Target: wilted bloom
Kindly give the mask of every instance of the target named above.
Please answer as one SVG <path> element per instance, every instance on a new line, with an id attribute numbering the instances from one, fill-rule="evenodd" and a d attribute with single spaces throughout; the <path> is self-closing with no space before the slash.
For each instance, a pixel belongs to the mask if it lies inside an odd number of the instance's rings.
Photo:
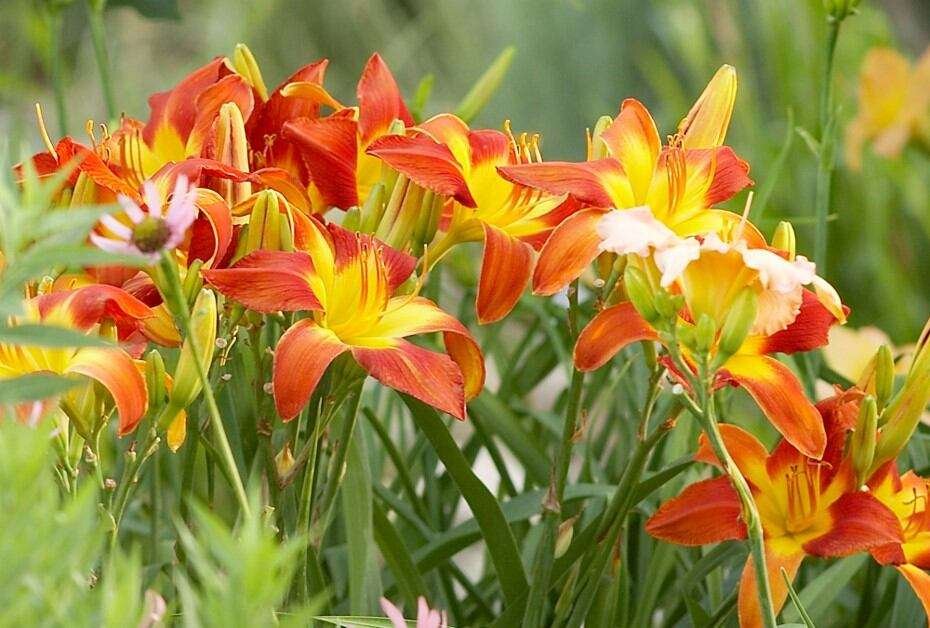
<path id="1" fill-rule="evenodd" d="M 736 92 L 736 72 L 731 66 L 723 66 L 715 75 L 669 141 L 669 145 L 663 148 L 655 123 L 645 107 L 635 99 L 624 100 L 617 118 L 591 142 L 606 149 L 606 157 L 597 158 L 601 151 L 593 151 L 589 161 L 580 163 L 546 162 L 503 167 L 499 170 L 508 180 L 555 194 L 570 194 L 589 207 L 565 220 L 555 229 L 543 248 L 533 278 L 534 291 L 538 294 L 553 294 L 578 277 L 600 252 L 597 226 L 612 210 L 648 206 L 655 217 L 677 234 L 685 236 L 716 230 L 736 218 L 732 213 L 708 209 L 729 198 L 753 182 L 748 177 L 748 165 L 723 143 L 729 123 Z"/>
<path id="2" fill-rule="evenodd" d="M 82 347 L 76 348 L 5 344 L 0 343 L 0 378 L 4 379 L 44 372 L 62 375 L 79 375 L 97 381 L 108 391 L 114 402 L 119 418 L 119 435 L 132 432 L 147 409 L 147 393 L 144 379 L 134 360 L 121 347 Z M 25 302 L 25 316 L 12 321 L 12 325 L 37 323 L 65 328 L 92 335 L 100 333 L 100 323 L 109 321 L 118 328 L 139 327 L 141 321 L 154 315 L 147 306 L 124 291 L 110 286 L 94 285 L 63 293 L 53 293 Z M 97 426 L 89 424 L 88 415 L 98 416 L 95 410 L 88 411 L 87 402 L 93 399 L 92 386 L 88 384 L 64 395 L 62 405 L 81 433 L 89 437 Z"/>
<path id="3" fill-rule="evenodd" d="M 430 609 L 425 599 L 422 596 L 418 598 L 418 608 L 416 622 L 416 628 L 448 628 L 447 618 L 445 612 L 436 610 Z M 386 598 L 381 597 L 380 602 L 382 610 L 391 621 L 394 628 L 408 628 L 409 625 L 398 607 L 393 604 Z"/>
<path id="4" fill-rule="evenodd" d="M 814 274 L 814 265 L 801 256 L 790 259 L 790 254 L 767 248 L 763 237 L 748 223 L 737 226 L 733 231 L 724 233 L 727 242 L 713 232 L 699 237 L 680 238 L 654 217 L 647 207 L 609 214 L 599 227 L 604 249 L 627 257 L 631 268 L 627 276 L 644 276 L 646 301 L 663 290 L 682 296 L 684 307 L 673 323 L 689 331 L 704 317 L 712 326 L 705 350 L 717 368 L 717 385 L 732 383 L 744 387 L 775 426 L 797 448 L 815 459 L 822 454 L 825 440 L 820 419 L 792 371 L 769 354 L 808 351 L 826 344 L 829 326 L 845 320 L 846 312 L 834 290 Z M 587 372 L 600 367 L 630 342 L 661 339 L 655 327 L 659 315 L 647 317 L 637 292 L 628 293 L 635 300 L 608 307 L 596 315 L 580 335 L 574 353 L 576 367 Z M 753 307 L 744 307 L 743 295 L 752 295 Z M 690 359 L 688 346 L 684 346 L 685 359 Z M 731 333 L 737 326 L 742 333 Z M 733 320 L 746 316 L 746 321 Z"/>
<path id="5" fill-rule="evenodd" d="M 860 73 L 859 90 L 859 111 L 846 130 L 846 162 L 855 170 L 861 168 L 863 145 L 871 140 L 873 150 L 881 156 L 891 158 L 898 156 L 909 141 L 915 137 L 926 140 L 930 134 L 930 47 L 914 66 L 898 52 L 890 48 L 874 48 L 867 53 Z"/>
<path id="6" fill-rule="evenodd" d="M 786 601 L 787 588 L 780 572 L 783 568 L 792 580 L 805 556 L 838 557 L 902 542 L 903 537 L 895 515 L 870 492 L 859 490 L 851 460 L 842 454 L 849 422 L 844 395 L 819 404 L 823 418 L 821 427 L 829 435 L 823 460 L 810 459 L 784 439 L 769 453 L 756 437 L 736 426 L 727 424 L 720 426 L 723 439 L 739 470 L 748 482 L 762 521 L 767 571 L 776 613 Z M 646 532 L 659 539 L 676 544 L 694 546 L 747 538 L 740 499 L 726 475 L 693 483 L 676 497 L 664 503 L 646 523 Z M 738 602 L 740 625 L 744 628 L 762 626 L 755 573 L 750 556 L 743 571 Z M 720 465 L 703 433 L 695 459 L 718 466 Z"/>
<path id="7" fill-rule="evenodd" d="M 510 182 L 498 173 L 498 167 L 539 161 L 539 155 L 535 140 L 517 142 L 506 134 L 493 130 L 470 130 L 463 121 L 451 114 L 441 114 L 423 123 L 406 136 L 388 136 L 373 144 L 369 151 L 406 176 L 413 182 L 450 199 L 447 223 L 443 225 L 438 242 L 426 252 L 433 261 L 457 243 L 483 240 L 485 245 L 475 307 L 480 323 L 490 323 L 501 319 L 512 310 L 529 280 L 533 266 L 534 249 L 540 248 L 555 226 L 577 209 L 577 204 L 566 201 L 566 196 L 538 192 Z"/>
<path id="8" fill-rule="evenodd" d="M 186 176 L 178 176 L 173 193 L 168 200 L 167 208 L 163 208 L 165 200 L 152 180 L 144 183 L 145 211 L 128 196 L 118 196 L 119 203 L 132 224 L 127 225 L 110 215 L 104 215 L 101 219 L 101 224 L 111 235 L 105 236 L 95 232 L 90 235 L 91 241 L 100 248 L 109 252 L 141 255 L 156 262 L 164 252 L 173 250 L 183 241 L 188 230 L 198 214 L 196 206 L 197 188 L 189 185 Z"/>
<path id="9" fill-rule="evenodd" d="M 258 312 L 301 311 L 312 313 L 291 326 L 281 338 L 275 350 L 273 387 L 278 413 L 287 421 L 294 417 L 305 407 L 324 372 L 336 357 L 348 351 L 369 374 L 386 385 L 413 396 L 460 419 L 465 417 L 465 401 L 475 396 L 483 386 L 484 368 L 480 351 L 465 326 L 427 299 L 414 295 L 395 294 L 397 288 L 409 278 L 416 263 L 415 258 L 395 250 L 368 235 L 353 233 L 333 224 L 324 227 L 315 221 L 303 241 L 306 251 L 255 251 L 228 269 L 209 270 L 204 273 L 207 280 L 227 296 Z M 447 353 L 436 353 L 404 340 L 407 336 L 442 331 Z"/>

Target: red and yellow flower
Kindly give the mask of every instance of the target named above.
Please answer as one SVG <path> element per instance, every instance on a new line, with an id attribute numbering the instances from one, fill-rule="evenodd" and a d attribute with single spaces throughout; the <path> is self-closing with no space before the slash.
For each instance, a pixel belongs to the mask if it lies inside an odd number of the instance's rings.
<path id="1" fill-rule="evenodd" d="M 823 428 L 829 436 L 823 460 L 810 459 L 784 439 L 769 453 L 754 436 L 734 425 L 720 425 L 722 437 L 738 468 L 748 482 L 762 521 L 768 576 L 776 612 L 786 601 L 787 589 L 780 572 L 783 567 L 792 580 L 805 556 L 838 557 L 902 542 L 903 536 L 896 516 L 872 492 L 859 490 L 851 460 L 843 455 L 848 413 L 836 411 L 838 405 L 846 403 L 842 394 L 817 406 L 823 413 Z M 693 483 L 676 497 L 662 504 L 646 525 L 647 532 L 658 539 L 682 545 L 700 545 L 747 538 L 746 528 L 741 518 L 741 503 L 728 478 L 721 476 Z M 755 574 L 750 557 L 742 574 L 738 601 L 740 625 L 744 628 L 762 626 Z M 720 466 L 703 434 L 695 459 Z"/>
<path id="2" fill-rule="evenodd" d="M 0 378 L 11 378 L 36 373 L 82 376 L 98 382 L 109 392 L 119 416 L 118 434 L 123 435 L 134 430 L 147 408 L 148 398 L 144 379 L 132 357 L 120 346 L 74 348 L 0 344 Z M 62 327 L 92 335 L 100 334 L 102 324 L 109 323 L 116 331 L 114 340 L 129 337 L 135 332 L 146 333 L 144 322 L 154 316 L 150 308 L 124 291 L 111 286 L 92 285 L 70 291 L 50 293 L 25 302 L 25 315 L 11 322 L 15 325 L 40 323 L 44 325 Z M 92 386 L 90 382 L 65 395 L 61 403 L 77 421 L 84 413 L 81 409 L 88 405 L 97 406 Z"/>
<path id="3" fill-rule="evenodd" d="M 477 296 L 476 307 L 479 323 L 492 323 L 506 316 L 516 304 L 532 273 L 534 252 L 540 248 L 556 225 L 578 208 L 576 204 L 559 195 L 538 192 L 512 183 L 498 174 L 499 167 L 536 161 L 540 158 L 535 139 L 527 143 L 525 135 L 519 144 L 506 134 L 495 130 L 471 130 L 462 120 L 451 114 L 441 114 L 425 122 L 406 136 L 394 135 L 382 138 L 368 150 L 418 185 L 449 198 L 443 233 L 428 255 L 434 261 L 457 243 L 483 240 L 485 245 Z"/>
<path id="4" fill-rule="evenodd" d="M 394 250 L 368 235 L 353 233 L 335 225 L 321 226 L 316 222 L 303 241 L 304 250 L 293 252 L 255 251 L 228 269 L 213 269 L 203 274 L 220 292 L 258 312 L 293 311 L 310 312 L 309 316 L 294 323 L 281 338 L 275 351 L 273 379 L 274 394 L 278 412 L 285 421 L 294 418 L 305 406 L 329 364 L 339 355 L 349 351 L 359 365 L 381 383 L 413 396 L 460 419 L 465 417 L 465 401 L 477 395 L 483 385 L 484 369 L 481 351 L 465 327 L 429 300 L 415 295 L 397 294 L 397 288 L 409 278 L 415 266 L 415 258 Z M 432 332 L 442 332 L 447 353 L 435 352 L 409 342 L 405 337 Z"/>
<path id="5" fill-rule="evenodd" d="M 723 66 L 713 78 L 664 148 L 654 121 L 646 108 L 636 99 L 625 99 L 618 115 L 605 130 L 593 138 L 589 161 L 580 163 L 546 162 L 501 167 L 500 173 L 511 181 L 554 194 L 569 194 L 588 207 L 567 219 L 555 229 L 543 248 L 533 278 L 534 293 L 545 295 L 553 294 L 578 277 L 600 252 L 597 226 L 610 210 L 648 206 L 659 220 L 679 235 L 685 236 L 717 230 L 727 218 L 724 212 L 708 210 L 751 184 L 748 165 L 723 143 L 729 123 L 736 92 L 736 73 L 731 66 Z"/>

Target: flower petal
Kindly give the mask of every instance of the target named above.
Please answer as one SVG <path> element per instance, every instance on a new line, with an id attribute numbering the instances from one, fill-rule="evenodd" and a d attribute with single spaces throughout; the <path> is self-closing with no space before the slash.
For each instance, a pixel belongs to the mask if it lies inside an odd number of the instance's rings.
<path id="1" fill-rule="evenodd" d="M 225 295 L 241 303 L 249 309 L 264 313 L 321 309 L 321 304 L 311 289 L 310 280 L 314 273 L 313 265 L 307 253 L 258 250 L 250 254 L 228 269 L 203 270 L 204 278 Z"/>
<path id="2" fill-rule="evenodd" d="M 585 269 L 598 255 L 601 239 L 597 229 L 598 224 L 605 215 L 605 211 L 598 209 L 585 209 L 573 214 L 555 228 L 541 250 L 533 276 L 533 292 L 538 295 L 551 295 L 562 289 L 571 281 L 580 276 Z"/>
<path id="3" fill-rule="evenodd" d="M 736 466 L 747 481 L 757 489 L 764 491 L 769 487 L 771 474 L 767 468 L 768 452 L 764 446 L 755 436 L 738 426 L 731 424 L 720 424 L 719 429 L 724 443 Z M 714 452 L 706 435 L 702 433 L 699 438 L 697 451 L 694 456 L 695 460 L 721 467 L 719 460 Z"/>
<path id="4" fill-rule="evenodd" d="M 611 155 L 620 161 L 629 180 L 635 199 L 644 200 L 651 184 L 661 146 L 661 141 L 654 120 L 643 104 L 632 98 L 623 101 L 619 114 L 599 137 L 606 144 Z"/>
<path id="5" fill-rule="evenodd" d="M 532 248 L 527 244 L 490 225 L 483 223 L 485 239 L 485 245 L 476 300 L 477 317 L 480 324 L 493 323 L 503 318 L 511 311 L 518 301 L 531 276 L 533 261 Z"/>
<path id="6" fill-rule="evenodd" d="M 793 581 L 805 555 L 801 548 L 795 544 L 779 539 L 765 543 L 765 553 L 767 576 L 771 590 L 773 606 L 776 614 L 781 610 L 786 600 L 788 592 L 787 586 L 781 573 L 781 569 L 785 570 L 789 580 Z M 740 628 L 761 628 L 763 624 L 759 602 L 757 582 L 752 556 L 747 559 L 740 582 L 738 600 L 738 612 Z"/>
<path id="7" fill-rule="evenodd" d="M 737 75 L 733 66 L 723 65 L 715 74 L 689 112 L 679 125 L 678 130 L 685 148 L 709 148 L 723 145 L 729 124 L 735 100 L 737 88 Z"/>
<path id="8" fill-rule="evenodd" d="M 461 165 L 447 145 L 439 143 L 425 136 L 405 136 L 389 135 L 376 140 L 366 152 L 377 157 L 418 185 L 442 195 L 451 197 L 467 207 L 474 207 L 475 203 L 463 174 Z"/>
<path id="9" fill-rule="evenodd" d="M 461 420 L 465 419 L 465 397 L 462 370 L 449 356 L 428 350 L 404 340 L 395 340 L 391 346 L 374 348 L 357 346 L 351 348 L 352 354 L 362 367 L 383 384 L 414 397 Z"/>
<path id="10" fill-rule="evenodd" d="M 774 353 L 779 352 L 789 354 L 797 352 L 805 352 L 827 345 L 830 328 L 838 321 L 826 307 L 824 307 L 813 293 L 805 289 L 802 293 L 802 302 L 798 313 L 794 321 L 786 328 L 764 339 L 760 344 L 758 350 L 762 353 Z"/>
<path id="11" fill-rule="evenodd" d="M 148 396 L 144 378 L 128 354 L 119 349 L 81 348 L 72 358 L 65 371 L 67 373 L 77 373 L 91 378 L 101 383 L 112 396 L 119 416 L 118 434 L 122 436 L 133 431 L 145 413 L 148 403 Z"/>
<path id="12" fill-rule="evenodd" d="M 738 495 L 731 485 L 728 477 L 722 476 L 690 484 L 677 496 L 663 503 L 645 525 L 645 529 L 651 536 L 667 542 L 690 546 L 695 546 L 724 541 L 746 538 L 746 527 L 741 518 L 742 507 Z"/>
<path id="13" fill-rule="evenodd" d="M 901 565 L 896 567 L 899 572 L 907 581 L 918 598 L 928 618 L 928 626 L 930 626 L 930 575 L 914 565 Z"/>
<path id="14" fill-rule="evenodd" d="M 594 316 L 578 337 L 573 356 L 576 368 L 586 372 L 596 370 L 606 363 L 622 349 L 633 342 L 644 340 L 657 340 L 657 334 L 641 316 L 629 301 L 606 308 Z"/>
<path id="15" fill-rule="evenodd" d="M 404 102 L 394 77 L 380 55 L 376 52 L 369 59 L 360 77 L 357 88 L 357 94 L 359 105 L 359 129 L 363 145 L 367 145 L 372 139 L 386 133 L 395 119 L 399 119 L 407 126 L 412 126 L 414 122 L 411 115 Z"/>
<path id="16" fill-rule="evenodd" d="M 828 533 L 804 543 L 804 549 L 809 554 L 826 557 L 840 557 L 892 543 L 900 543 L 903 539 L 898 519 L 890 509 L 865 490 L 843 494 L 827 509 L 831 524 Z"/>
<path id="17" fill-rule="evenodd" d="M 306 405 L 328 366 L 335 358 L 348 349 L 331 330 L 319 327 L 312 319 L 302 319 L 289 328 L 282 336 L 275 350 L 273 364 L 273 386 L 275 402 L 278 413 L 284 421 L 289 421 L 299 414 Z"/>
<path id="18" fill-rule="evenodd" d="M 186 141 L 185 156 L 200 156 L 212 133 L 214 124 L 219 114 L 220 108 L 226 103 L 232 103 L 241 111 L 243 119 L 249 119 L 254 105 L 254 99 L 252 87 L 244 78 L 237 74 L 232 74 L 222 78 L 214 84 L 206 88 L 196 99 L 196 116 L 194 124 Z"/>
<path id="19" fill-rule="evenodd" d="M 378 247 L 386 270 L 389 290 L 392 294 L 396 288 L 409 278 L 416 266 L 418 260 L 410 255 L 393 248 L 371 235 L 354 232 L 330 222 L 326 227 L 333 243 L 335 267 L 337 271 L 358 259 L 361 253 L 361 247 Z"/>
<path id="20" fill-rule="evenodd" d="M 357 121 L 344 117 L 330 117 L 316 120 L 304 118 L 286 123 L 283 128 L 283 137 L 295 145 L 326 205 L 346 209 L 359 205 L 356 174 L 358 154 Z"/>
<path id="21" fill-rule="evenodd" d="M 810 458 L 820 459 L 826 446 L 826 437 L 821 417 L 813 405 L 807 399 L 796 377 L 788 367 L 769 356 L 735 355 L 722 366 L 736 382 L 747 390 L 776 429 L 801 452 Z"/>
<path id="22" fill-rule="evenodd" d="M 581 201 L 594 207 L 609 208 L 613 207 L 622 208 L 632 207 L 638 204 L 629 181 L 620 162 L 614 158 L 606 158 L 593 161 L 578 163 L 556 161 L 522 164 L 498 168 L 500 174 L 506 179 L 515 183 L 557 195 L 569 194 Z"/>

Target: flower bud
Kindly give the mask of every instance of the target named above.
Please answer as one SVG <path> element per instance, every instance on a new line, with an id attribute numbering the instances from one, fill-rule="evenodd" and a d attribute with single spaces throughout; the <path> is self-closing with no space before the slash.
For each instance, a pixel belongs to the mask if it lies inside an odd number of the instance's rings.
<path id="1" fill-rule="evenodd" d="M 850 444 L 850 453 L 854 469 L 857 475 L 858 486 L 864 484 L 870 473 L 875 454 L 877 435 L 877 420 L 878 414 L 876 400 L 872 395 L 867 395 L 861 401 L 855 430 L 853 432 Z"/>
<path id="2" fill-rule="evenodd" d="M 203 265 L 203 260 L 197 259 L 190 263 L 188 267 L 182 283 L 182 289 L 186 299 L 187 304 L 193 304 L 203 286 L 203 279 L 200 272 Z"/>
<path id="3" fill-rule="evenodd" d="M 930 399 L 930 352 L 926 343 L 920 343 L 917 352 L 902 388 L 883 412 L 881 418 L 884 425 L 872 465 L 872 472 L 886 462 L 893 459 L 903 450 L 914 431 Z"/>
<path id="4" fill-rule="evenodd" d="M 565 554 L 569 547 L 573 538 L 573 531 L 574 525 L 578 517 L 576 516 L 566 520 L 559 525 L 555 543 L 554 556 L 558 558 Z"/>
<path id="5" fill-rule="evenodd" d="M 156 350 L 151 350 L 145 357 L 145 376 L 148 394 L 149 406 L 149 412 L 153 414 L 157 413 L 167 401 L 167 387 L 166 383 L 167 377 L 164 361 L 160 353 Z"/>
<path id="6" fill-rule="evenodd" d="M 214 157 L 217 161 L 243 172 L 249 172 L 248 145 L 242 114 L 238 107 L 232 103 L 226 103 L 221 106 L 215 124 L 214 151 Z M 234 206 L 247 199 L 252 194 L 251 183 L 247 181 L 235 182 L 224 179 L 213 181 L 213 185 L 230 206 Z"/>
<path id="7" fill-rule="evenodd" d="M 878 410 L 883 411 L 892 396 L 894 388 L 895 366 L 894 360 L 891 349 L 886 345 L 881 345 L 876 353 L 875 358 L 874 392 L 877 404 Z"/>
<path id="8" fill-rule="evenodd" d="M 823 5 L 828 15 L 829 19 L 836 20 L 843 20 L 848 16 L 855 13 L 860 0 L 823 0 Z"/>
<path id="9" fill-rule="evenodd" d="M 287 476 L 292 468 L 294 468 L 295 460 L 288 442 L 275 457 L 275 466 L 279 478 L 283 478 Z"/>
<path id="10" fill-rule="evenodd" d="M 715 364 L 719 367 L 730 357 L 738 351 L 743 344 L 756 318 L 757 304 L 757 297 L 752 288 L 746 287 L 735 297 L 732 303 L 722 326 L 718 344 L 718 349 Z"/>
<path id="11" fill-rule="evenodd" d="M 660 291 L 655 294 L 654 298 L 655 308 L 661 318 L 670 321 L 674 321 L 684 304 L 684 298 L 680 295 L 672 295 L 664 291 Z"/>
<path id="12" fill-rule="evenodd" d="M 604 131 L 612 124 L 613 120 L 610 116 L 601 116 L 594 125 L 589 137 L 587 151 L 587 160 L 590 161 L 603 158 L 608 157 L 608 149 L 606 144 L 601 138 Z"/>
<path id="13" fill-rule="evenodd" d="M 629 264 L 624 271 L 624 283 L 627 295 L 640 315 L 649 323 L 653 323 L 659 320 L 660 316 L 656 308 L 655 301 L 652 290 L 646 277 L 642 270 Z"/>
<path id="14" fill-rule="evenodd" d="M 268 101 L 268 92 L 258 65 L 253 55 L 248 47 L 242 43 L 238 43 L 234 50 L 232 62 L 235 71 L 246 80 L 258 94 L 262 101 Z"/>
<path id="15" fill-rule="evenodd" d="M 709 352 L 714 343 L 716 335 L 716 324 L 713 318 L 706 313 L 701 313 L 697 323 L 694 328 L 693 347 L 696 353 L 705 354 Z"/>
<path id="16" fill-rule="evenodd" d="M 781 221 L 778 225 L 773 235 L 771 247 L 787 252 L 789 261 L 795 259 L 796 253 L 796 235 L 792 224 L 787 221 Z"/>
<path id="17" fill-rule="evenodd" d="M 214 354 L 217 329 L 217 305 L 215 293 L 207 289 L 201 289 L 191 313 L 190 334 L 184 341 L 174 374 L 173 383 L 168 405 L 162 413 L 158 421 L 159 429 L 167 429 L 179 413 L 192 404 L 203 389 L 199 371 L 208 372 Z M 194 358 L 194 344 L 200 360 L 199 367 Z"/>
<path id="18" fill-rule="evenodd" d="M 293 250 L 293 237 L 290 220 L 287 212 L 289 205 L 285 198 L 275 191 L 271 190 L 265 190 L 255 194 L 252 199 L 252 207 L 241 250 L 237 251 L 237 255 L 243 256 L 256 250 L 280 250 L 284 251 Z"/>

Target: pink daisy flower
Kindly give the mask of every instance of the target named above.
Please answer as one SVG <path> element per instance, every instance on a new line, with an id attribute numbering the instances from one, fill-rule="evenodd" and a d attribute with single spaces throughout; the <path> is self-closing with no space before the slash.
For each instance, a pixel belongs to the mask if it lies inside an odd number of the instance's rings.
<path id="1" fill-rule="evenodd" d="M 118 195 L 119 203 L 132 224 L 128 225 L 109 215 L 101 216 L 100 223 L 113 235 L 105 236 L 95 232 L 90 234 L 90 239 L 97 247 L 113 253 L 141 255 L 154 262 L 158 260 L 163 252 L 172 250 L 182 243 L 188 229 L 196 218 L 198 211 L 195 203 L 198 191 L 196 185 L 190 185 L 187 178 L 182 175 L 177 178 L 173 192 L 168 199 L 163 198 L 155 184 L 150 180 L 145 181 L 143 186 L 146 211 L 126 195 Z M 167 200 L 167 207 L 162 210 Z"/>

